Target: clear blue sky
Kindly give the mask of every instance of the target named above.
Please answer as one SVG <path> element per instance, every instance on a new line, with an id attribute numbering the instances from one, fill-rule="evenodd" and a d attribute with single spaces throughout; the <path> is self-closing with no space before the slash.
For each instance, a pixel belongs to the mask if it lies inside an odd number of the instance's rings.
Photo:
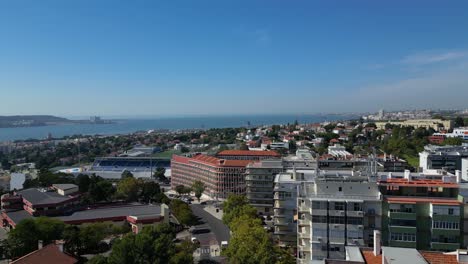
<path id="1" fill-rule="evenodd" d="M 277 1 L 273 0 L 153 1 L 82 0 L 76 1 L 17 0 L 0 2 L 0 115 L 23 114 L 86 115 L 170 115 L 339 112 L 408 108 L 468 108 L 468 1 Z"/>

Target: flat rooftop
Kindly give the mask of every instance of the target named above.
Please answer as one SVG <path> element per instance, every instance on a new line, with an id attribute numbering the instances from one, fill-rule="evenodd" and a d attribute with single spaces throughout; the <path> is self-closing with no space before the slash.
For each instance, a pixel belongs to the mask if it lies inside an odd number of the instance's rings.
<path id="1" fill-rule="evenodd" d="M 409 264 L 407 263 L 416 264 L 427 264 L 427 262 L 424 258 L 416 249 L 406 248 L 386 247 L 382 247 L 382 254 L 384 259 L 385 257 L 385 262 L 389 264 Z"/>
<path id="2" fill-rule="evenodd" d="M 53 217 L 52 218 L 58 219 L 63 221 L 66 223 L 84 222 L 88 222 L 108 221 L 113 218 L 123 218 L 129 216 L 135 216 L 139 217 L 159 215 L 161 214 L 161 207 L 157 205 L 127 204 L 125 205 L 121 205 L 89 209 L 81 211 L 77 211 L 70 215 Z M 21 220 L 31 218 L 35 218 L 23 209 L 18 211 L 4 213 L 16 224 L 20 222 Z"/>
<path id="3" fill-rule="evenodd" d="M 55 204 L 61 203 L 71 199 L 75 197 L 68 196 L 64 196 L 59 194 L 54 190 L 49 190 L 45 188 L 29 188 L 31 189 L 27 189 L 16 192 L 17 194 L 22 196 L 23 198 L 29 202 L 34 205 Z"/>

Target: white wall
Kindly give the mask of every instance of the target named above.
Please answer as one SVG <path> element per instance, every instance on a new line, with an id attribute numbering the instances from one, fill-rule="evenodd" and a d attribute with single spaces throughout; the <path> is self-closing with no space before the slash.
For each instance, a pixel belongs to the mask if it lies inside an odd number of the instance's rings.
<path id="1" fill-rule="evenodd" d="M 467 180 L 468 180 L 468 158 L 464 158 L 466 159 L 462 159 L 462 179 Z"/>

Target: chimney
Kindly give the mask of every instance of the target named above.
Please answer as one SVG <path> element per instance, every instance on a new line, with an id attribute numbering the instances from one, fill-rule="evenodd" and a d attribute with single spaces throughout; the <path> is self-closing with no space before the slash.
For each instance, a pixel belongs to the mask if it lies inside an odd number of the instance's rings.
<path id="1" fill-rule="evenodd" d="M 375 256 L 377 256 L 381 254 L 381 234 L 379 230 L 374 230 L 374 248 L 373 252 Z"/>
<path id="2" fill-rule="evenodd" d="M 64 252 L 64 245 L 65 241 L 63 240 L 56 240 L 55 243 L 58 247 L 60 251 L 60 252 Z"/>
<path id="3" fill-rule="evenodd" d="M 408 180 L 408 181 L 412 180 L 410 178 L 411 173 L 410 170 L 405 170 L 404 173 L 404 178 Z"/>
<path id="4" fill-rule="evenodd" d="M 42 249 L 43 247 L 43 241 L 42 240 L 38 240 L 38 249 Z"/>

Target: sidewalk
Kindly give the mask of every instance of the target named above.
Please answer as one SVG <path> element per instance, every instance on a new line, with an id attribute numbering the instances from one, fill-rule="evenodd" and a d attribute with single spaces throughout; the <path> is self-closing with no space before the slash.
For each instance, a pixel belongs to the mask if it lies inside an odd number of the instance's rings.
<path id="1" fill-rule="evenodd" d="M 218 212 L 216 212 L 216 207 L 212 205 L 208 205 L 204 207 L 204 210 L 209 213 L 215 217 L 220 220 L 222 220 L 223 214 L 222 210 L 220 208 Z"/>

